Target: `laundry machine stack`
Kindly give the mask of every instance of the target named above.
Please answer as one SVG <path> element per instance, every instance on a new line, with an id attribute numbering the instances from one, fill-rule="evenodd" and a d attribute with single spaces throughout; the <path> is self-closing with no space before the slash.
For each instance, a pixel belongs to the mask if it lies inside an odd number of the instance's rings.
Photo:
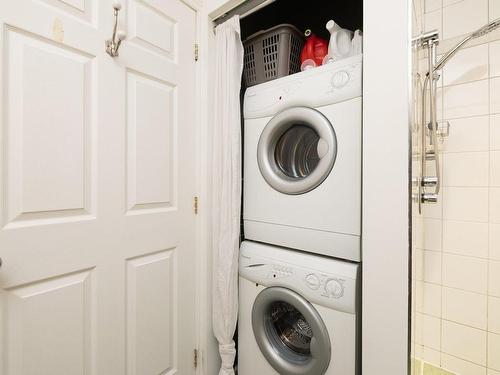
<path id="1" fill-rule="evenodd" d="M 240 253 L 239 375 L 301 374 L 354 375 L 359 374 L 359 351 L 361 196 L 362 84 L 362 54 L 344 59 L 313 69 L 248 88 L 244 97 L 244 171 L 243 200 L 244 240 Z"/>

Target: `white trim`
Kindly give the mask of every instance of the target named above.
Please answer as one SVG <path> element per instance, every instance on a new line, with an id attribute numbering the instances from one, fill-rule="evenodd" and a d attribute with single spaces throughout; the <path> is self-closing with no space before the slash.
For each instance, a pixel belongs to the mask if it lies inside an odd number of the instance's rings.
<path id="1" fill-rule="evenodd" d="M 409 291 L 409 185 L 408 181 L 409 129 L 408 121 L 410 80 L 409 15 L 410 9 L 408 0 L 384 0 L 378 1 L 364 0 L 364 60 L 363 189 L 363 213 L 362 228 L 363 271 L 362 354 L 362 373 L 372 375 L 403 375 L 408 373 L 409 335 L 408 295 Z"/>
<path id="2" fill-rule="evenodd" d="M 179 0 L 182 2 L 186 5 L 193 9 L 194 11 L 198 13 L 202 7 L 202 5 L 201 0 Z"/>
<path id="3" fill-rule="evenodd" d="M 198 174 L 197 189 L 199 200 L 199 208 L 197 222 L 197 255 L 196 259 L 197 311 L 197 335 L 198 365 L 196 369 L 196 375 L 208 375 L 217 373 L 220 365 L 220 360 L 218 354 L 218 347 L 212 331 L 211 306 L 211 277 L 212 273 L 211 238 L 211 177 L 210 173 L 212 153 L 211 140 L 212 116 L 209 91 L 212 87 L 210 83 L 210 64 L 214 62 L 214 56 L 210 54 L 214 34 L 211 19 L 208 14 L 206 7 L 201 7 L 197 12 L 197 42 L 199 46 L 199 58 L 197 62 L 196 75 L 197 86 L 196 109 L 197 133 L 197 164 Z M 192 2 L 196 0 L 188 0 Z"/>
<path id="4" fill-rule="evenodd" d="M 220 6 L 216 8 L 212 9 L 207 9 L 208 14 L 211 20 L 215 20 L 244 2 L 245 0 L 228 0 Z M 209 3 L 205 0 L 205 4 Z"/>
<path id="5" fill-rule="evenodd" d="M 203 10 L 200 11 L 196 10 L 196 41 L 199 47 L 199 56 L 196 66 L 196 96 L 197 152 L 196 156 L 197 162 L 197 193 L 199 205 L 197 221 L 196 262 L 196 293 L 197 341 L 196 343 L 198 352 L 196 374 L 205 374 L 203 363 L 205 361 L 207 326 L 205 317 L 207 316 L 206 291 L 203 286 L 209 272 L 206 266 L 206 256 L 208 243 L 206 236 L 208 223 L 206 219 L 206 211 L 205 206 L 207 184 L 205 171 L 206 167 L 206 161 L 205 157 L 207 146 L 203 136 L 207 129 L 203 125 L 203 116 L 206 111 L 206 66 L 207 60 L 202 47 L 204 23 Z M 186 4 L 191 6 L 192 1 L 188 0 Z"/>

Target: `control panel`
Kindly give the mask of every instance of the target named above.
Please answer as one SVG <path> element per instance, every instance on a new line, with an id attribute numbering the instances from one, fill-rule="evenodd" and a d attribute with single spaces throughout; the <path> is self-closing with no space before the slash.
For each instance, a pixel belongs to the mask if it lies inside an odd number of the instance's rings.
<path id="1" fill-rule="evenodd" d="M 320 291 L 322 296 L 329 298 L 335 298 L 337 299 L 343 297 L 344 293 L 344 284 L 346 280 L 341 278 L 331 277 L 324 275 L 313 273 L 309 273 L 305 278 L 305 282 L 308 288 L 315 291 L 318 290 Z"/>
<path id="2" fill-rule="evenodd" d="M 315 108 L 355 98 L 362 96 L 362 55 L 358 55 L 302 72 L 251 87 L 246 90 L 244 102 L 244 119 L 258 118 L 271 116 L 280 111 L 295 106 L 306 106 Z"/>
<path id="3" fill-rule="evenodd" d="M 295 291 L 311 302 L 341 311 L 355 314 L 357 307 L 357 298 L 358 282 L 357 277 L 358 265 L 325 257 L 312 255 L 294 254 L 297 259 L 289 259 L 283 257 L 284 261 L 262 257 L 248 257 L 241 249 L 240 258 L 239 273 L 241 277 L 266 287 L 279 286 L 285 287 Z M 325 272 L 318 269 L 317 265 L 322 265 L 321 269 L 335 271 L 333 272 Z M 310 259 L 312 264 L 307 264 Z M 302 262 L 302 256 L 306 261 Z"/>

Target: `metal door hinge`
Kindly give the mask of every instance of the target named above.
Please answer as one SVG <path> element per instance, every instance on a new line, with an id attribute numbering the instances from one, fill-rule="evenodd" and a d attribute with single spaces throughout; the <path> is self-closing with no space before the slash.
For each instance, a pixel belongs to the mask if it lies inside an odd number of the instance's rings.
<path id="1" fill-rule="evenodd" d="M 195 44 L 194 47 L 194 55 L 195 61 L 198 61 L 199 59 L 199 46 L 196 42 Z"/>
<path id="2" fill-rule="evenodd" d="M 199 204 L 199 199 L 196 195 L 194 198 L 194 213 L 197 214 L 198 214 Z"/>
<path id="3" fill-rule="evenodd" d="M 194 367 L 197 368 L 198 364 L 198 350 L 196 349 L 194 349 L 194 354 L 193 352 L 194 357 L 193 359 Z"/>

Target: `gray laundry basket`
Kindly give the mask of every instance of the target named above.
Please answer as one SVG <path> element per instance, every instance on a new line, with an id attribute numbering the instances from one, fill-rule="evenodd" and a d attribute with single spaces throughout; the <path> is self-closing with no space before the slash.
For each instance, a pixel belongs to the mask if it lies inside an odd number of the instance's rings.
<path id="1" fill-rule="evenodd" d="M 281 24 L 267 30 L 260 31 L 252 35 L 243 42 L 244 48 L 244 67 L 243 74 L 245 83 L 247 87 L 299 72 L 301 64 L 300 57 L 304 42 L 304 38 L 297 28 L 288 24 Z"/>

